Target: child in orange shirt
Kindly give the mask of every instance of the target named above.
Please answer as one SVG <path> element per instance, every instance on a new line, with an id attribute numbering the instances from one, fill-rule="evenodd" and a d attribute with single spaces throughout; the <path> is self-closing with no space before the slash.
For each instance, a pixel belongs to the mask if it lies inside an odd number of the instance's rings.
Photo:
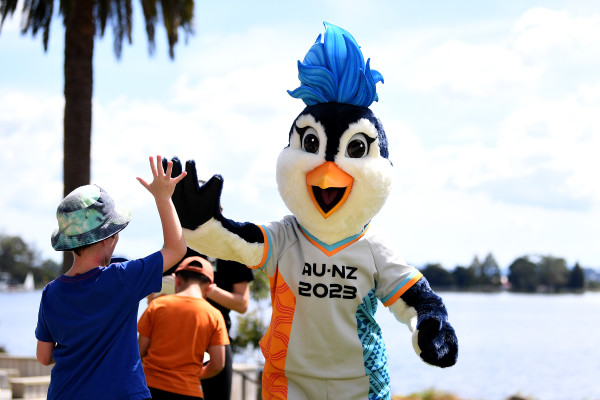
<path id="1" fill-rule="evenodd" d="M 224 320 L 220 312 L 205 300 L 207 294 L 214 279 L 213 267 L 208 261 L 200 257 L 188 257 L 182 261 L 175 273 L 175 288 L 176 294 L 160 296 L 152 300 L 138 323 L 139 347 L 147 382 L 153 400 L 202 399 L 203 395 L 200 380 L 212 377 L 223 369 L 225 361 L 225 346 L 230 344 Z M 209 354 L 210 360 L 203 366 L 205 351 Z"/>

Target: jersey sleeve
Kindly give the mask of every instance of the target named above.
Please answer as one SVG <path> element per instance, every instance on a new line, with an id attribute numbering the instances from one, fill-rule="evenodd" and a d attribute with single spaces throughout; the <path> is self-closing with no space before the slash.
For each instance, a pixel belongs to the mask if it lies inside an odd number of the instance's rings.
<path id="1" fill-rule="evenodd" d="M 280 254 L 288 247 L 296 243 L 298 239 L 294 229 L 295 219 L 293 216 L 286 216 L 283 220 L 269 223 L 260 227 L 265 237 L 265 256 L 259 265 L 254 268 L 263 269 L 267 274 L 267 276 L 272 277 L 275 273 Z"/>
<path id="2" fill-rule="evenodd" d="M 374 258 L 377 271 L 376 280 L 377 281 L 375 294 L 386 307 L 391 305 L 423 276 L 420 271 L 414 267 L 409 265 L 394 251 L 375 237 L 370 242 L 371 249 Z"/>
<path id="3" fill-rule="evenodd" d="M 141 259 L 132 260 L 121 263 L 112 264 L 121 272 L 119 275 L 123 275 L 127 286 L 131 293 L 136 297 L 138 301 L 146 297 L 152 293 L 159 292 L 162 286 L 162 271 L 163 261 L 161 252 L 156 252 Z"/>
<path id="4" fill-rule="evenodd" d="M 226 345 L 230 344 L 229 338 L 227 330 L 224 319 L 220 312 L 215 313 L 215 318 L 216 324 L 214 333 L 211 338 L 209 346 L 222 345 Z"/>

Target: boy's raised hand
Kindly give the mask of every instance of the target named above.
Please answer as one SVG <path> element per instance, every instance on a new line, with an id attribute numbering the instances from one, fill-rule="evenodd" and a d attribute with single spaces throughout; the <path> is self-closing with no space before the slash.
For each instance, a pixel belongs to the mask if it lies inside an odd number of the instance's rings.
<path id="1" fill-rule="evenodd" d="M 180 182 L 187 174 L 184 170 L 177 177 L 171 177 L 173 169 L 173 161 L 168 161 L 166 171 L 163 168 L 162 157 L 159 155 L 156 156 L 156 163 L 151 155 L 149 158 L 153 179 L 150 184 L 140 177 L 136 177 L 138 181 L 154 196 L 156 200 L 161 200 L 170 199 L 178 182 Z"/>

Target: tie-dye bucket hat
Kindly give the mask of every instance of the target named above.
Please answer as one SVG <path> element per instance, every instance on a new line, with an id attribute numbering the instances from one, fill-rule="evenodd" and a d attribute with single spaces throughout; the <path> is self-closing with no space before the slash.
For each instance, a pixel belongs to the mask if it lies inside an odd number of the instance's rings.
<path id="1" fill-rule="evenodd" d="M 126 227 L 131 219 L 131 214 L 129 210 L 117 207 L 106 191 L 96 185 L 85 185 L 74 190 L 62 200 L 57 209 L 58 228 L 52 234 L 51 241 L 53 248 L 58 251 L 69 250 L 101 241 L 117 233 Z"/>

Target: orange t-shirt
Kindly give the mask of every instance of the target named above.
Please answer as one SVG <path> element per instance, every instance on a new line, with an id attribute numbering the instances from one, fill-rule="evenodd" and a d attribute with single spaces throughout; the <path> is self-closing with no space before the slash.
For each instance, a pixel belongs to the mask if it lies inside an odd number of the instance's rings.
<path id="1" fill-rule="evenodd" d="M 204 299 L 174 295 L 164 295 L 153 300 L 138 321 L 138 331 L 141 335 L 150 338 L 150 344 L 146 355 L 143 360 L 143 366 L 148 386 L 174 393 L 197 397 L 203 397 L 199 376 L 202 370 L 204 353 L 211 346 L 229 344 L 228 334 L 222 314 Z"/>

